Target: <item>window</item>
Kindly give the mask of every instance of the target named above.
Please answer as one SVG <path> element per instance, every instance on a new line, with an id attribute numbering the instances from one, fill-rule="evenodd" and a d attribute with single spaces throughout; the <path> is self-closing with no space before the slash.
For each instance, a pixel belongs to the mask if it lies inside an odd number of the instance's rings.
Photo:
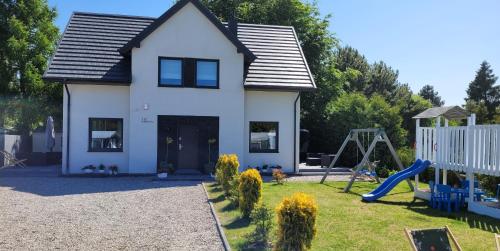
<path id="1" fill-rule="evenodd" d="M 159 63 L 159 85 L 172 86 L 182 86 L 183 82 L 182 75 L 182 60 L 173 58 L 160 58 Z"/>
<path id="2" fill-rule="evenodd" d="M 123 151 L 123 119 L 105 118 L 89 118 L 89 152 L 119 152 Z"/>
<path id="3" fill-rule="evenodd" d="M 219 62 L 215 60 L 197 60 L 196 63 L 196 85 L 199 87 L 211 87 L 215 88 L 218 87 L 218 75 Z"/>
<path id="4" fill-rule="evenodd" d="M 279 126 L 278 122 L 250 122 L 250 153 L 278 153 L 279 131 Z"/>
<path id="5" fill-rule="evenodd" d="M 163 87 L 173 87 L 196 88 L 213 88 L 215 89 L 219 88 L 219 60 L 213 59 L 180 58 L 163 57 L 159 57 L 158 66 L 158 86 Z"/>

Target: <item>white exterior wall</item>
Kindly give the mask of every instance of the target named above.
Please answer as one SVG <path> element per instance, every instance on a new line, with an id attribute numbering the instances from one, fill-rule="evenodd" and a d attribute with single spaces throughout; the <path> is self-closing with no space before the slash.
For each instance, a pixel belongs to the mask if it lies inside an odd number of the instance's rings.
<path id="1" fill-rule="evenodd" d="M 294 104 L 298 94 L 297 92 L 283 92 L 261 91 L 246 91 L 245 96 L 245 149 L 246 157 L 245 168 L 248 166 L 254 167 L 258 166 L 260 167 L 265 164 L 270 165 L 279 165 L 283 167 L 283 171 L 289 173 L 294 172 L 294 167 L 297 166 L 298 159 L 298 150 L 296 151 L 295 165 L 293 156 L 294 152 Z M 278 147 L 279 153 L 249 153 L 249 127 L 250 121 L 279 122 L 279 135 Z M 300 126 L 299 122 L 300 106 L 300 98 L 297 104 L 297 122 L 295 132 L 297 136 L 296 149 L 298 149 L 299 131 Z"/>
<path id="2" fill-rule="evenodd" d="M 241 163 L 244 163 L 244 110 L 243 65 L 244 61 L 243 54 L 237 52 L 236 48 L 193 4 L 189 3 L 141 42 L 140 48 L 134 48 L 132 52 L 132 81 L 130 95 L 130 156 L 129 160 L 131 173 L 155 173 L 157 157 L 157 115 L 219 116 L 219 153 L 234 153 L 238 155 Z M 171 57 L 188 57 L 193 58 L 220 59 L 220 89 L 207 89 L 158 87 L 158 56 Z M 144 104 L 148 104 L 148 110 L 144 110 Z"/>
<path id="3" fill-rule="evenodd" d="M 96 166 L 100 164 L 108 165 L 118 165 L 120 173 L 126 173 L 129 171 L 128 159 L 129 139 L 128 135 L 129 127 L 129 86 L 95 85 L 73 85 L 68 85 L 71 97 L 70 138 L 70 154 L 69 173 L 82 173 L 81 168 L 87 165 L 92 164 Z M 89 118 L 123 118 L 123 152 L 88 152 Z M 67 105 L 68 97 L 64 90 L 64 106 L 63 110 L 64 114 L 63 125 L 63 154 L 62 165 L 63 173 L 66 173 L 66 161 L 67 155 L 66 148 L 67 126 Z"/>

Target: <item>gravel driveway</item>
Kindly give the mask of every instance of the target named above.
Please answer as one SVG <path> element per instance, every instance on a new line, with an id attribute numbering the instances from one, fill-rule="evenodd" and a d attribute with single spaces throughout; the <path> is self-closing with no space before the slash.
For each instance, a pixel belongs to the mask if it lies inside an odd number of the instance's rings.
<path id="1" fill-rule="evenodd" d="M 200 182 L 186 181 L 154 182 L 151 177 L 91 178 L 80 178 L 58 177 L 54 168 L 39 170 L 0 170 L 0 250 L 8 249 L 25 250 L 50 250 L 54 249 L 75 250 L 224 250 L 204 192 Z"/>

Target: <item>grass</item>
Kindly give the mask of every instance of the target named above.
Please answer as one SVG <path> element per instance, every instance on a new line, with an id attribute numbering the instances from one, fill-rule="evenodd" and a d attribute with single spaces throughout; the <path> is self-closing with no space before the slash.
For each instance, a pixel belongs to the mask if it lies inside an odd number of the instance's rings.
<path id="1" fill-rule="evenodd" d="M 312 250 L 411 250 L 409 243 L 403 231 L 405 227 L 416 229 L 438 227 L 448 225 L 451 229 L 464 250 L 495 250 L 494 233 L 500 233 L 500 220 L 469 213 L 464 210 L 451 214 L 427 207 L 427 201 L 419 200 L 413 201 L 413 194 L 406 183 L 402 182 L 387 196 L 375 203 L 362 203 L 360 195 L 375 188 L 377 184 L 366 182 L 358 182 L 353 185 L 350 194 L 341 192 L 346 182 L 328 182 L 324 184 L 313 182 L 289 182 L 284 185 L 279 185 L 272 183 L 265 183 L 263 189 L 263 199 L 266 204 L 274 209 L 284 196 L 288 196 L 296 192 L 303 192 L 313 195 L 318 203 L 319 211 L 317 222 L 317 233 Z M 245 236 L 254 229 L 247 219 L 241 219 L 239 211 L 231 206 L 229 202 L 225 200 L 220 188 L 215 183 L 208 183 L 206 186 L 231 247 L 236 250 L 243 250 L 247 245 Z"/>

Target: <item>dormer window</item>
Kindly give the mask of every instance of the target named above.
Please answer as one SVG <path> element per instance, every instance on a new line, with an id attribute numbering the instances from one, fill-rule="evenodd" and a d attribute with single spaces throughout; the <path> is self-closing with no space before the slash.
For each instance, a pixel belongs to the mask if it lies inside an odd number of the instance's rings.
<path id="1" fill-rule="evenodd" d="M 164 86 L 182 86 L 183 82 L 182 76 L 183 68 L 183 63 L 182 59 L 170 58 L 159 58 L 159 85 Z"/>
<path id="2" fill-rule="evenodd" d="M 179 58 L 163 57 L 159 57 L 158 78 L 158 86 L 163 87 L 177 87 L 200 88 L 219 88 L 219 60 L 209 59 Z"/>

